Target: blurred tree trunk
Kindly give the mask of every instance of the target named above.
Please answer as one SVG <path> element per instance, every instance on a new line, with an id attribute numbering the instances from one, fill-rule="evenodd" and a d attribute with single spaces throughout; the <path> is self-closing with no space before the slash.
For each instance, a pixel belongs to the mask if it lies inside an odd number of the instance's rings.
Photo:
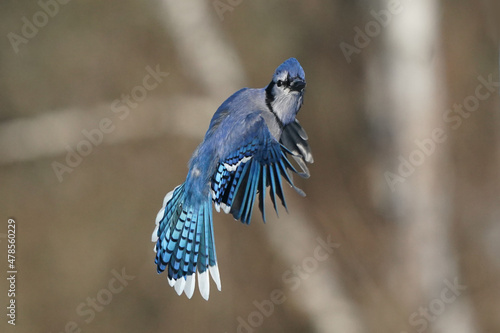
<path id="1" fill-rule="evenodd" d="M 164 22 L 167 29 L 173 39 L 180 58 L 183 62 L 185 69 L 191 76 L 195 83 L 199 83 L 204 91 L 216 97 L 225 98 L 231 94 L 237 89 L 241 88 L 245 81 L 244 71 L 235 49 L 225 39 L 220 26 L 215 20 L 215 11 L 209 2 L 201 0 L 189 0 L 183 1 L 161 0 L 165 9 Z"/>
<path id="2" fill-rule="evenodd" d="M 393 2 L 382 0 L 379 5 L 388 14 L 384 29 L 383 40 L 376 55 L 368 61 L 369 108 L 376 139 L 380 153 L 378 163 L 380 179 L 377 184 L 379 205 L 397 225 L 394 248 L 394 268 L 388 275 L 389 286 L 396 300 L 403 305 L 403 316 L 408 315 L 406 324 L 410 330 L 440 332 L 475 332 L 467 296 L 467 289 L 461 291 L 452 302 L 442 298 L 443 292 L 450 283 L 464 284 L 458 272 L 454 250 L 450 242 L 451 212 L 451 181 L 448 156 L 447 129 L 441 120 L 446 107 L 440 40 L 439 19 L 440 15 L 438 1 L 428 0 L 403 2 L 399 8 L 390 7 Z"/>
<path id="3" fill-rule="evenodd" d="M 333 253 L 329 253 L 327 259 L 322 259 L 315 257 L 315 249 L 321 245 L 319 239 L 326 243 L 330 243 L 331 235 L 320 235 L 313 222 L 308 220 L 305 214 L 295 211 L 286 217 L 286 226 L 274 217 L 270 217 L 270 222 L 266 224 L 267 234 L 278 257 L 292 267 L 303 266 L 307 259 L 317 260 L 317 267 L 310 274 L 306 274 L 299 288 L 290 293 L 293 300 L 303 313 L 307 314 L 316 332 L 321 333 L 339 332 L 348 333 L 358 333 L 367 332 L 359 307 L 350 299 L 349 294 L 338 275 L 339 269 Z M 300 207 L 300 202 L 293 202 L 298 199 L 290 195 L 288 199 L 294 207 Z M 330 252 L 335 251 L 342 244 L 336 244 L 330 248 Z M 305 251 L 312 256 L 303 258 Z"/>

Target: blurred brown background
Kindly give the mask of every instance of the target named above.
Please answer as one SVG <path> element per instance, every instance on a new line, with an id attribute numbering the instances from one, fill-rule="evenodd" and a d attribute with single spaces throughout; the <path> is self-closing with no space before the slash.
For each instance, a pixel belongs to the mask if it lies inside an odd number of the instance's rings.
<path id="1" fill-rule="evenodd" d="M 7 272 L 7 219 L 16 220 L 16 327 L 7 324 L 7 280 L 0 281 L 3 310 L 0 332 L 481 332 L 500 332 L 500 172 L 499 34 L 500 8 L 498 0 L 410 1 L 234 1 L 66 1 L 45 0 L 0 2 L 0 209 L 3 221 L 0 228 L 1 272 Z M 190 155 L 202 138 L 212 115 L 225 98 L 242 86 L 265 87 L 277 65 L 293 55 L 304 67 L 308 84 L 305 103 L 298 117 L 309 134 L 315 159 L 309 180 L 295 180 L 308 195 L 305 199 L 288 189 L 289 215 L 281 208 L 279 220 L 271 213 L 265 226 L 257 213 L 248 227 L 223 214 L 214 214 L 215 237 L 223 291 L 217 292 L 214 285 L 208 303 L 196 292 L 191 300 L 176 295 L 163 274 L 157 276 L 150 236 L 164 195 L 184 180 Z M 335 246 L 323 248 L 328 239 Z"/>

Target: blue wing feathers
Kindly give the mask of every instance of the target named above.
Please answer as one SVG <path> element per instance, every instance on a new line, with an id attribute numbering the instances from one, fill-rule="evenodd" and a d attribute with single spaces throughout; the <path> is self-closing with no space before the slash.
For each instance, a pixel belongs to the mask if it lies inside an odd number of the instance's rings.
<path id="1" fill-rule="evenodd" d="M 249 182 L 250 186 L 248 196 L 249 194 L 248 200 L 246 203 L 245 218 L 244 223 L 249 224 L 250 222 L 256 195 L 257 193 L 257 187 L 259 183 L 261 166 L 257 164 L 259 163 L 252 162 L 252 166 L 250 174 L 252 181 Z"/>
<path id="2" fill-rule="evenodd" d="M 268 172 L 270 181 L 269 185 L 270 189 L 270 195 L 272 203 L 277 215 L 279 216 L 278 210 L 276 202 L 276 185 L 274 177 L 275 172 L 274 171 L 274 167 L 273 165 L 269 165 L 268 168 Z"/>
<path id="3" fill-rule="evenodd" d="M 266 179 L 267 171 L 267 165 L 264 164 L 262 167 L 262 174 L 260 180 L 258 189 L 259 195 L 259 208 L 261 212 L 262 216 L 263 222 L 266 223 L 265 210 L 265 196 L 267 185 L 267 177 Z"/>
<path id="4" fill-rule="evenodd" d="M 234 218 L 249 225 L 257 194 L 259 194 L 259 207 L 264 223 L 266 219 L 265 212 L 265 193 L 268 187 L 270 196 L 274 209 L 278 215 L 276 196 L 280 199 L 282 205 L 288 211 L 281 178 L 282 176 L 299 194 L 303 195 L 302 191 L 293 185 L 293 180 L 288 170 L 301 175 L 287 158 L 287 154 L 293 154 L 288 148 L 276 141 L 264 126 L 254 132 L 254 136 L 234 152 L 220 161 L 217 167 L 216 172 L 212 179 L 212 197 L 217 209 L 220 204 L 230 207 L 230 211 Z M 263 126 L 262 122 L 255 122 L 256 126 Z"/>

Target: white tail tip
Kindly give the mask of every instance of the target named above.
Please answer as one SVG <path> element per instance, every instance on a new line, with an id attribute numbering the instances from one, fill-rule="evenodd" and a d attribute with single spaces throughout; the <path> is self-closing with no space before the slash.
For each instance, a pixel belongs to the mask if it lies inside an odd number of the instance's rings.
<path id="1" fill-rule="evenodd" d="M 196 274 L 198 277 L 198 285 L 201 295 L 205 300 L 209 300 L 210 288 L 210 274 L 214 281 L 218 290 L 221 291 L 221 283 L 219 271 L 217 265 L 210 266 L 201 274 L 197 269 Z M 193 296 L 196 285 L 196 277 L 194 273 L 190 275 L 185 277 L 181 277 L 177 280 L 173 279 L 168 279 L 168 284 L 174 288 L 178 295 L 182 295 L 183 291 L 190 300 Z"/>

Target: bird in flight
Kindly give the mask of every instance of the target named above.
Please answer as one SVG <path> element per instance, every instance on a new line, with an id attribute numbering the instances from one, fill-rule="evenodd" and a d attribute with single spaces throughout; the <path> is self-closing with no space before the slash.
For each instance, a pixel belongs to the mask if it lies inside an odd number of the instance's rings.
<path id="1" fill-rule="evenodd" d="M 295 58 L 290 58 L 282 63 L 276 70 L 270 83 L 264 88 L 258 89 L 244 88 L 231 95 L 215 112 L 203 141 L 192 155 L 186 180 L 165 196 L 162 207 L 156 216 L 156 226 L 151 238 L 155 245 L 157 272 L 167 271 L 169 283 L 180 296 L 183 292 L 191 299 L 195 288 L 197 274 L 200 293 L 208 301 L 210 288 L 210 274 L 220 292 L 221 286 L 214 241 L 212 218 L 212 202 L 217 212 L 222 211 L 249 225 L 257 194 L 259 198 L 258 205 L 265 223 L 265 200 L 268 195 L 277 214 L 277 198 L 286 209 L 282 178 L 301 195 L 306 195 L 294 185 L 289 170 L 305 178 L 310 176 L 306 163 L 314 163 L 306 132 L 295 117 L 302 106 L 306 83 L 304 70 Z M 289 156 L 295 161 L 295 165 L 290 162 Z"/>

